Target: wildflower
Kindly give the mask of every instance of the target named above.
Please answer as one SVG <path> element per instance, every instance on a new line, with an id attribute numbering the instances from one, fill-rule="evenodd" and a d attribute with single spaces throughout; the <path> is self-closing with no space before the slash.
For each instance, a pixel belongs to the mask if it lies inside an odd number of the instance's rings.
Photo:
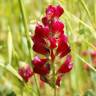
<path id="1" fill-rule="evenodd" d="M 40 79 L 45 82 L 51 85 L 53 77 L 52 79 L 52 77 L 53 73 L 52 75 L 52 64 L 54 64 L 54 60 L 56 63 L 56 56 L 60 56 L 58 57 L 63 58 L 66 56 L 68 57 L 66 57 L 66 58 L 65 62 L 60 66 L 61 67 L 57 69 L 59 70 L 55 70 L 57 74 L 56 75 L 55 85 L 60 86 L 60 83 L 63 75 L 71 70 L 73 66 L 71 63 L 71 56 L 69 55 L 67 56 L 67 55 L 70 51 L 71 51 L 70 47 L 68 43 L 68 39 L 66 35 L 64 33 L 64 25 L 59 19 L 59 17 L 63 14 L 64 10 L 63 9 L 60 5 L 56 6 L 49 5 L 47 9 L 46 10 L 46 14 L 42 19 L 42 24 L 40 24 L 38 23 L 35 29 L 35 33 L 33 37 L 32 35 L 33 44 L 34 42 L 33 49 L 34 51 L 38 53 L 36 54 L 42 54 L 44 58 L 43 58 L 36 56 L 35 57 L 32 61 L 33 68 L 33 72 L 39 75 L 40 75 Z"/>
<path id="2" fill-rule="evenodd" d="M 19 75 L 26 81 L 24 82 L 28 82 L 28 80 L 32 77 L 33 73 L 31 68 L 27 63 L 26 66 L 22 67 L 21 66 L 18 70 Z"/>

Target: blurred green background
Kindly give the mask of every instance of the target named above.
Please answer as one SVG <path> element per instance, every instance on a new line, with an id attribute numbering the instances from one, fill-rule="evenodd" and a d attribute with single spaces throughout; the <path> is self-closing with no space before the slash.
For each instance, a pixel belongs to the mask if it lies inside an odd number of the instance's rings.
<path id="1" fill-rule="evenodd" d="M 45 13 L 44 12 L 47 6 L 51 4 L 56 5 L 60 4 L 64 9 L 64 13 L 60 18 L 63 23 L 64 21 L 65 27 L 65 32 L 68 36 L 69 40 L 68 38 L 71 48 L 71 52 L 74 66 L 71 72 L 65 75 L 62 82 L 61 87 L 57 89 L 57 96 L 96 96 L 96 64 L 91 64 L 93 63 L 90 54 L 86 56 L 82 54 L 84 51 L 88 51 L 93 50 L 91 51 L 96 51 L 96 0 L 6 0 L 0 0 L 0 96 L 33 96 L 38 96 L 36 85 L 33 79 L 31 84 L 26 84 L 24 87 L 24 85 L 21 79 L 22 79 L 18 74 L 18 67 L 23 64 L 30 63 L 30 58 L 27 40 L 25 31 L 28 30 L 30 34 L 26 34 L 29 36 L 34 33 L 34 27 L 37 21 L 40 21 L 42 17 Z M 53 96 L 53 90 L 49 85 L 45 84 L 43 85 L 45 86 L 39 86 L 40 81 L 39 80 L 37 76 L 36 76 L 41 95 L 42 96 Z M 20 4 L 20 1 L 21 1 L 24 9 L 24 12 L 22 12 Z M 83 66 L 87 63 L 88 70 Z M 31 56 L 34 56 L 33 52 Z M 22 89 L 23 91 L 23 95 L 22 94 Z M 27 25 L 27 29 L 25 28 Z M 25 17 L 25 22 L 24 20 Z"/>

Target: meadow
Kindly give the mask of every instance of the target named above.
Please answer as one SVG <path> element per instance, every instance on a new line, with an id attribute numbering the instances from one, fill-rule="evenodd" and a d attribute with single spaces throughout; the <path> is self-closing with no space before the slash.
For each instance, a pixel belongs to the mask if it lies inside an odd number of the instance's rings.
<path id="1" fill-rule="evenodd" d="M 96 0 L 0 0 L 0 96 L 96 96 Z M 45 57 L 50 60 L 50 58 L 54 61 L 55 57 L 51 54 L 51 57 L 47 55 L 45 55 L 45 53 L 42 55 L 37 52 L 39 50 L 41 53 L 39 45 L 37 44 L 38 49 L 34 48 L 33 47 L 34 43 L 39 42 L 41 43 L 42 41 L 35 40 L 36 39 L 32 40 L 32 36 L 34 36 L 37 22 L 42 22 L 42 17 L 46 15 L 47 14 L 46 9 L 49 5 L 56 6 L 60 5 L 64 11 L 64 14 L 62 10 L 62 16 L 58 17 L 62 22 L 64 25 L 64 34 L 66 34 L 68 41 L 65 40 L 65 42 L 68 42 L 68 47 L 69 45 L 71 50 L 69 54 L 70 54 L 72 59 L 71 61 L 72 65 L 72 69 L 68 70 L 66 68 L 64 72 L 59 73 L 62 78 L 59 83 L 61 83 L 59 87 L 58 85 L 60 84 L 55 85 L 55 81 L 57 77 L 55 76 L 58 72 L 54 72 L 60 67 L 60 63 L 64 62 L 65 58 L 56 58 L 55 60 L 57 60 L 57 64 L 55 67 L 55 64 L 51 65 L 51 70 L 50 72 L 51 76 L 49 75 L 44 75 L 48 73 L 49 73 L 49 65 L 50 61 L 46 66 L 42 66 L 46 69 L 43 73 L 36 72 L 38 71 L 38 69 L 34 69 L 35 63 L 37 64 L 34 59 L 34 58 L 37 54 L 41 59 Z M 27 70 L 30 74 L 31 75 L 28 77 L 23 77 L 25 76 L 21 71 L 21 69 L 18 73 L 18 71 L 21 67 L 26 65 L 27 64 L 31 67 Z M 45 40 L 48 44 L 45 47 L 47 46 L 47 47 L 51 46 L 50 49 L 54 47 L 56 45 L 52 45 L 52 47 L 50 43 L 54 44 L 55 40 L 51 38 L 50 40 L 50 42 L 46 40 Z M 32 74 L 29 72 L 35 70 Z M 29 77 L 32 75 L 32 79 L 31 77 L 29 81 Z M 44 74 L 45 71 L 48 71 L 48 72 Z M 59 10 L 57 15 L 59 14 L 60 10 Z M 61 48 L 61 50 L 63 46 L 62 44 Z M 42 61 L 43 63 L 47 61 Z M 41 78 L 43 80 L 40 80 L 40 76 Z M 51 39 L 54 40 L 51 42 Z M 36 61 L 38 58 L 36 57 Z M 50 13 L 48 19 L 51 19 L 49 18 Z M 54 31 L 56 28 L 55 26 Z M 62 51 L 65 50 L 64 48 Z M 61 52 L 58 48 L 57 50 L 59 50 Z"/>

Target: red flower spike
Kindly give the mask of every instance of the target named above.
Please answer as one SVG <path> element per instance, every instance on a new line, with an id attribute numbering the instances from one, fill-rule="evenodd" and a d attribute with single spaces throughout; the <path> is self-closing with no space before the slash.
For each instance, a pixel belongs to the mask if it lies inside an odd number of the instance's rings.
<path id="1" fill-rule="evenodd" d="M 59 17 L 63 14 L 64 10 L 63 9 L 59 4 L 56 8 L 56 12 L 55 13 L 56 17 Z"/>
<path id="2" fill-rule="evenodd" d="M 72 69 L 73 65 L 74 64 L 69 63 L 71 62 L 71 57 L 72 56 L 68 55 L 65 62 L 63 63 L 65 64 L 62 64 L 58 71 L 58 73 L 66 73 L 70 71 Z"/>
<path id="3" fill-rule="evenodd" d="M 25 67 L 20 67 L 18 70 L 19 75 L 27 82 L 28 82 L 28 81 L 31 77 L 33 74 L 31 67 L 27 64 Z"/>
<path id="4" fill-rule="evenodd" d="M 40 79 L 49 84 L 50 86 L 51 84 L 51 77 L 52 79 L 51 75 L 52 75 L 50 72 L 51 68 L 49 62 L 52 63 L 52 62 L 56 62 L 57 65 L 57 62 L 55 61 L 56 56 L 64 57 L 65 56 L 70 52 L 70 48 L 67 42 L 68 42 L 68 40 L 67 36 L 64 35 L 64 25 L 59 19 L 59 18 L 63 13 L 64 12 L 63 8 L 59 5 L 57 6 L 49 5 L 47 9 L 46 10 L 46 17 L 45 15 L 42 19 L 42 23 L 43 23 L 42 25 L 38 24 L 36 27 L 35 31 L 35 35 L 32 38 L 34 45 L 33 44 L 33 49 L 34 51 L 43 55 L 47 58 L 45 59 L 40 59 L 37 55 L 32 62 L 33 66 L 33 70 L 35 74 L 36 73 L 40 75 Z M 59 69 L 58 71 L 57 69 L 57 75 L 56 73 L 57 77 L 56 82 L 54 82 L 59 88 L 62 77 L 63 73 L 69 72 L 72 69 L 71 58 L 72 57 L 68 56 L 65 61 L 63 65 L 62 64 L 60 68 Z"/>
<path id="5" fill-rule="evenodd" d="M 62 75 L 59 75 L 56 80 L 56 84 L 59 88 L 60 86 L 60 84 L 62 79 Z"/>
<path id="6" fill-rule="evenodd" d="M 70 48 L 66 42 L 66 37 L 63 35 L 62 37 L 58 39 L 58 43 L 57 54 L 60 54 L 60 57 L 64 57 L 66 55 L 71 51 Z"/>
<path id="7" fill-rule="evenodd" d="M 54 6 L 51 5 L 50 4 L 46 10 L 46 16 L 48 20 L 52 20 L 50 19 L 54 18 L 56 9 Z"/>

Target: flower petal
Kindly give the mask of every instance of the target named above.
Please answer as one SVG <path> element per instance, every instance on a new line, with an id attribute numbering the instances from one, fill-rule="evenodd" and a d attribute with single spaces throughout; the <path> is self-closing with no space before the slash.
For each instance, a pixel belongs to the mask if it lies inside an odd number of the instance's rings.
<path id="1" fill-rule="evenodd" d="M 46 44 L 45 40 L 41 37 L 37 35 L 36 35 L 31 39 L 33 39 L 34 45 L 33 46 L 33 50 L 36 52 L 44 55 L 49 53 L 49 49 L 45 47 L 46 45 Z"/>
<path id="2" fill-rule="evenodd" d="M 65 62 L 63 63 L 65 64 L 62 64 L 58 71 L 58 73 L 66 73 L 70 71 L 72 69 L 73 65 L 72 63 L 71 65 L 71 57 L 72 56 L 68 55 Z"/>
<path id="3" fill-rule="evenodd" d="M 48 20 L 51 20 L 55 15 L 56 8 L 53 6 L 51 5 L 50 4 L 46 10 L 46 16 Z"/>
<path id="4" fill-rule="evenodd" d="M 40 59 L 37 55 L 32 62 L 33 66 L 34 64 L 33 69 L 35 73 L 37 73 L 41 75 L 45 75 L 49 73 L 50 69 L 50 65 L 48 64 L 47 63 L 47 59 Z"/>
<path id="5" fill-rule="evenodd" d="M 49 25 L 49 21 L 46 16 L 42 18 L 42 22 L 45 26 Z"/>
<path id="6" fill-rule="evenodd" d="M 55 16 L 56 15 L 58 17 L 59 17 L 63 14 L 64 10 L 63 9 L 59 4 L 56 8 Z"/>
<path id="7" fill-rule="evenodd" d="M 51 49 L 56 48 L 56 39 L 51 37 L 49 37 L 50 47 Z"/>
<path id="8" fill-rule="evenodd" d="M 67 41 L 65 36 L 63 35 L 62 37 L 58 39 L 58 43 L 57 54 L 60 54 L 60 57 L 64 57 L 66 55 L 71 51 L 70 48 L 66 42 Z"/>
<path id="9" fill-rule="evenodd" d="M 35 56 L 34 61 L 33 59 L 32 63 L 34 66 L 35 67 L 39 67 L 39 68 L 43 66 L 47 61 L 47 59 L 41 59 L 37 56 Z"/>
<path id="10" fill-rule="evenodd" d="M 58 20 L 54 20 L 52 23 L 52 31 L 56 36 L 56 34 L 60 36 L 57 37 L 61 36 L 61 34 L 64 34 L 63 27 L 64 29 L 64 24 Z"/>

